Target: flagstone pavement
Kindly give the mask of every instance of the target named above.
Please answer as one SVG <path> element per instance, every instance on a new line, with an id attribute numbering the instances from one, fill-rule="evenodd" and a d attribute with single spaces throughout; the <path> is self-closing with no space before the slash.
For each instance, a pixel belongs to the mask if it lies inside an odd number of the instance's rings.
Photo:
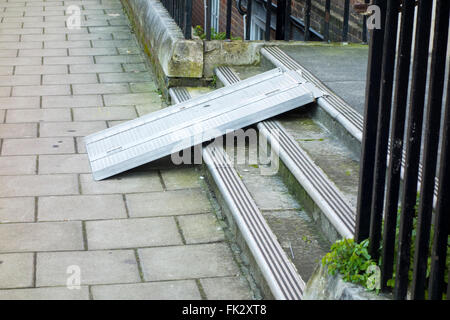
<path id="1" fill-rule="evenodd" d="M 159 109 L 163 106 L 151 72 L 129 26 L 128 19 L 119 0 L 54 1 L 30 0 L 0 0 L 0 299 L 249 299 L 253 296 L 216 217 L 199 169 L 195 167 L 174 167 L 167 160 L 144 166 L 100 182 L 93 181 L 82 137 L 116 124 Z M 66 28 L 67 8 L 72 4 L 81 9 L 81 29 Z"/>

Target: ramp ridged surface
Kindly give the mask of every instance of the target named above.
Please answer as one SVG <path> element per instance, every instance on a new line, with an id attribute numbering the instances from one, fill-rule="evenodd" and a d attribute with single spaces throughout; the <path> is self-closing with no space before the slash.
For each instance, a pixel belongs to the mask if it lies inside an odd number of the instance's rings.
<path id="1" fill-rule="evenodd" d="M 312 102 L 317 94 L 315 88 L 308 83 L 295 71 L 284 71 L 278 68 L 248 79 L 231 86 L 222 88 L 210 93 L 141 117 L 91 135 L 85 138 L 86 146 L 94 178 L 100 180 L 198 144 L 222 135 L 231 130 L 239 129 Z"/>

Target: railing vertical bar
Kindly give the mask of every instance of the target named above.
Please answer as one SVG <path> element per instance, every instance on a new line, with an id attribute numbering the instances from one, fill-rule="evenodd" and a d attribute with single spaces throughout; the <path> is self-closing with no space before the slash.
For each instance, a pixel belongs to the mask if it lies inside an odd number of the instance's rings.
<path id="1" fill-rule="evenodd" d="M 445 71 L 443 67 L 446 63 L 447 45 L 449 22 L 449 4 L 448 0 L 436 0 L 436 12 L 434 38 L 430 76 L 430 83 L 426 119 L 426 127 L 424 141 L 423 156 L 422 160 L 423 166 L 422 180 L 420 194 L 420 200 L 417 223 L 412 292 L 412 299 L 425 299 L 425 287 L 429 246 L 430 229 L 433 207 L 435 180 L 439 143 L 443 93 L 444 93 Z"/>
<path id="2" fill-rule="evenodd" d="M 343 27 L 342 36 L 342 41 L 344 42 L 348 42 L 349 23 L 350 11 L 350 0 L 345 0 L 344 7 Z"/>
<path id="3" fill-rule="evenodd" d="M 211 0 L 206 0 L 206 21 L 205 32 L 206 36 L 206 40 L 210 41 L 211 39 L 211 17 L 212 11 L 211 4 Z"/>
<path id="4" fill-rule="evenodd" d="M 305 9 L 305 19 L 304 17 L 305 23 L 305 30 L 304 39 L 305 41 L 309 41 L 310 39 L 310 34 L 311 16 L 311 0 L 306 0 Z"/>
<path id="5" fill-rule="evenodd" d="M 324 39 L 327 43 L 330 39 L 330 21 L 331 15 L 330 17 L 331 11 L 331 0 L 326 0 L 325 4 L 325 8 L 324 27 Z"/>
<path id="6" fill-rule="evenodd" d="M 409 83 L 414 17 L 415 6 L 413 1 L 406 1 L 402 9 L 401 20 L 401 29 L 399 41 L 399 51 L 397 60 L 394 104 L 393 110 L 391 136 L 390 135 L 391 147 L 388 171 L 388 179 L 386 189 L 385 218 L 383 236 L 381 274 L 381 289 L 386 292 L 387 286 L 387 281 L 392 278 L 394 262 L 395 241 L 401 172 L 403 149 L 403 142 L 405 127 L 405 120 Z"/>
<path id="7" fill-rule="evenodd" d="M 385 190 L 386 167 L 390 126 L 390 121 L 392 105 L 392 94 L 395 64 L 397 38 L 398 18 L 398 8 L 400 4 L 400 0 L 388 0 L 386 10 L 386 21 L 384 27 L 384 43 L 382 65 L 381 84 L 379 104 L 378 122 L 377 127 L 375 160 L 374 173 L 374 182 L 372 194 L 370 229 L 370 238 L 369 251 L 373 259 L 377 261 L 379 257 L 379 250 L 381 238 L 381 231 Z"/>
<path id="8" fill-rule="evenodd" d="M 447 97 L 443 127 L 443 137 L 441 151 L 439 179 L 440 183 L 435 215 L 434 228 L 434 234 L 433 245 L 431 255 L 431 266 L 428 292 L 429 298 L 435 300 L 442 299 L 442 294 L 445 290 L 444 285 L 444 275 L 446 264 L 447 244 L 450 227 L 449 228 L 450 220 L 450 142 L 450 74 L 448 74 Z M 448 281 L 447 294 L 447 299 L 450 299 L 450 281 Z"/>
<path id="9" fill-rule="evenodd" d="M 408 273 L 410 265 L 410 252 L 412 225 L 415 214 L 415 210 L 417 194 L 418 172 L 421 148 L 421 142 L 424 106 L 428 61 L 429 42 L 431 25 L 431 17 L 433 1 L 427 0 L 419 0 L 419 5 L 417 17 L 416 39 L 414 53 L 415 51 L 413 66 L 413 82 L 411 92 L 411 100 L 409 110 L 408 131 L 406 143 L 406 162 L 404 172 L 404 181 L 402 197 L 402 204 L 399 233 L 395 288 L 394 289 L 394 298 L 400 300 L 406 299 L 408 284 Z"/>
<path id="10" fill-rule="evenodd" d="M 191 39 L 192 37 L 192 8 L 193 10 L 192 4 L 192 0 L 186 0 L 185 17 L 184 35 L 186 39 Z"/>
<path id="11" fill-rule="evenodd" d="M 289 41 L 291 36 L 291 18 L 290 20 L 291 14 L 291 4 L 292 6 L 291 0 L 284 0 L 286 1 L 285 8 L 285 18 L 284 23 L 285 21 L 284 35 L 284 39 L 285 41 Z"/>
<path id="12" fill-rule="evenodd" d="M 227 39 L 231 39 L 231 29 L 232 11 L 232 0 L 227 0 L 227 5 L 226 22 L 226 37 Z"/>
<path id="13" fill-rule="evenodd" d="M 375 145 L 377 129 L 377 122 L 373 121 L 378 118 L 378 112 L 380 93 L 382 54 L 384 38 L 384 34 L 382 30 L 374 29 L 371 32 L 367 77 L 363 134 L 359 186 L 358 191 L 357 212 L 355 232 L 355 238 L 357 242 L 361 242 L 369 237 L 370 223 L 370 214 L 372 194 L 375 153 Z M 374 0 L 374 4 L 379 6 L 381 10 L 381 25 L 384 25 L 386 7 L 384 0 Z"/>
<path id="14" fill-rule="evenodd" d="M 253 0 L 248 0 L 247 6 L 246 21 L 246 39 L 244 40 L 250 40 L 251 38 L 251 32 L 252 14 L 252 8 Z"/>
<path id="15" fill-rule="evenodd" d="M 265 31 L 265 39 L 266 41 L 270 41 L 271 37 L 271 22 L 272 4 L 272 0 L 267 0 L 266 5 L 266 12 Z"/>

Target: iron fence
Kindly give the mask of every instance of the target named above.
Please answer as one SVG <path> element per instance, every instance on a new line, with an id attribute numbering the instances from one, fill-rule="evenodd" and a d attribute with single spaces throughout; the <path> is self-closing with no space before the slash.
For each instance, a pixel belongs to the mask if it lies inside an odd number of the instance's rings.
<path id="1" fill-rule="evenodd" d="M 296 17 L 292 15 L 292 0 L 279 0 L 275 3 L 271 0 L 227 0 L 226 3 L 225 29 L 226 39 L 231 39 L 232 15 L 232 9 L 234 5 L 240 14 L 246 17 L 245 32 L 245 40 L 251 40 L 251 33 L 252 19 L 254 19 L 253 8 L 256 2 L 262 3 L 266 11 L 264 39 L 269 40 L 273 37 L 272 32 L 272 13 L 276 18 L 276 26 L 274 32 L 274 38 L 277 40 L 291 40 L 291 31 L 293 26 L 300 28 L 303 32 L 305 41 L 316 40 L 330 41 L 331 0 L 325 0 L 324 12 L 322 26 L 324 32 L 321 33 L 311 28 L 311 20 L 312 10 L 314 2 L 321 3 L 321 0 L 298 0 L 304 6 L 303 17 Z M 160 0 L 173 18 L 183 31 L 185 38 L 192 39 L 192 4 L 193 0 Z M 350 0 L 344 0 L 344 6 L 342 28 L 342 35 L 341 39 L 344 43 L 348 41 L 350 12 Z M 211 0 L 204 0 L 205 8 L 205 40 L 211 40 Z M 364 22 L 362 27 L 363 39 L 367 39 L 367 30 Z"/>
<path id="2" fill-rule="evenodd" d="M 449 72 L 446 68 L 448 56 L 449 0 L 376 0 L 372 3 L 380 7 L 382 29 L 371 31 L 367 86 L 357 214 L 356 241 L 370 239 L 370 251 L 372 258 L 381 262 L 381 290 L 388 291 L 392 285 L 395 299 L 425 299 L 442 299 L 444 293 L 448 292 L 448 281 L 445 277 L 448 262 L 450 209 L 450 90 Z M 447 94 L 443 91 L 447 81 Z M 433 9 L 435 18 L 433 23 Z"/>

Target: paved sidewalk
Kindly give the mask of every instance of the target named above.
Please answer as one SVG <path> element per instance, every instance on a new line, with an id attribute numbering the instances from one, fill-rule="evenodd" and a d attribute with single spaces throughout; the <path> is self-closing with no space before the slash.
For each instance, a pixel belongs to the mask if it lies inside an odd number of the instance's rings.
<path id="1" fill-rule="evenodd" d="M 147 68 L 142 53 L 133 36 L 119 0 L 57 1 L 22 0 L 0 0 L 0 299 L 248 299 L 252 297 L 216 219 L 202 183 L 200 173 L 195 167 L 172 167 L 168 161 L 159 161 L 158 165 L 144 166 L 105 181 L 95 182 L 92 178 L 82 137 L 118 123 L 161 108 L 162 104 L 151 73 Z M 70 30 L 65 27 L 65 7 L 75 4 L 81 8 L 82 28 Z M 78 269 L 81 273 L 81 288 L 69 290 L 66 283 L 75 284 Z"/>

